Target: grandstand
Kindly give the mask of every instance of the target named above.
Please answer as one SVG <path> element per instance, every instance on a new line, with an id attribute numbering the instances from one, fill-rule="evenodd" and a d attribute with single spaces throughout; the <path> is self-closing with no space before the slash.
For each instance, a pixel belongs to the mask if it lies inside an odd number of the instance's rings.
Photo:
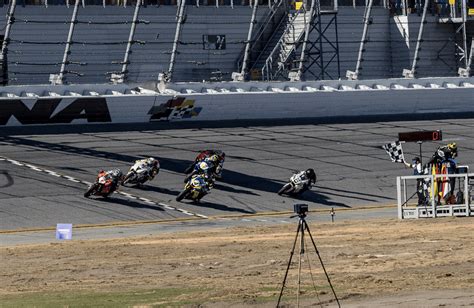
<path id="1" fill-rule="evenodd" d="M 124 0 L 11 0 L 0 4 L 2 31 L 2 84 L 7 85 L 40 84 L 144 83 L 161 79 L 177 82 L 276 80 L 383 79 L 389 78 L 438 77 L 469 76 L 472 59 L 474 24 L 474 4 L 472 0 L 429 0 L 363 1 L 357 0 L 290 2 L 285 1 L 211 0 L 146 0 L 137 2 Z"/>

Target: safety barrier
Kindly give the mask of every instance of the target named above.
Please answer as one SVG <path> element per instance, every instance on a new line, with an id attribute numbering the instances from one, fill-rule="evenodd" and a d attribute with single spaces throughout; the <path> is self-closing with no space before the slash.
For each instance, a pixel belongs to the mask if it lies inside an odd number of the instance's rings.
<path id="1" fill-rule="evenodd" d="M 186 83 L 168 84 L 164 87 L 158 86 L 158 90 L 152 90 L 154 85 L 148 88 L 128 86 L 124 84 L 110 85 L 62 85 L 8 86 L 0 88 L 0 126 L 9 126 L 68 123 L 73 124 L 102 123 L 139 123 L 159 121 L 209 121 L 313 118 L 324 119 L 346 117 L 376 117 L 397 115 L 422 116 L 433 114 L 457 113 L 470 116 L 474 111 L 472 104 L 472 98 L 474 91 L 474 78 L 430 78 L 411 80 L 398 79 L 361 81 L 290 82 L 232 82 L 210 83 Z"/>
<path id="2" fill-rule="evenodd" d="M 397 193 L 398 215 L 398 219 L 421 218 L 430 218 L 454 216 L 474 216 L 474 205 L 472 201 L 474 197 L 471 192 L 474 184 L 474 174 L 469 173 L 463 174 L 444 174 L 397 177 Z M 439 190 L 440 186 L 445 185 L 454 177 L 454 181 L 459 178 L 457 191 L 448 203 L 451 204 L 441 204 L 446 202 L 444 197 L 449 196 L 448 190 Z M 418 181 L 422 181 L 421 188 L 424 194 L 430 197 L 421 204 L 414 204 L 410 202 L 417 194 L 419 187 Z M 407 180 L 414 183 L 407 186 Z M 414 193 L 410 195 L 409 191 Z"/>

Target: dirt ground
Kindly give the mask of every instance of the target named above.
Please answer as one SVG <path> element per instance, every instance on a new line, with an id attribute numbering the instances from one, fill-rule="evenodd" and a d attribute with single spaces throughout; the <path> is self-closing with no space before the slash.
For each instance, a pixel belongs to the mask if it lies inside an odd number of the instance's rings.
<path id="1" fill-rule="evenodd" d="M 0 306 L 5 307 L 11 302 L 21 306 L 23 302 L 10 300 L 24 298 L 28 307 L 28 297 L 37 294 L 45 296 L 62 292 L 85 295 L 96 294 L 133 294 L 137 300 L 118 302 L 137 307 L 166 306 L 211 307 L 275 307 L 296 233 L 297 220 L 292 224 L 263 227 L 234 228 L 112 240 L 70 241 L 0 248 Z M 312 224 L 308 219 L 308 224 L 342 307 L 448 307 L 474 306 L 474 220 L 470 218 L 442 218 L 405 221 L 393 219 Z M 321 302 L 323 306 L 335 306 L 334 297 L 307 233 L 305 239 L 305 253 L 301 255 L 301 290 L 300 301 L 301 306 L 313 306 Z M 282 302 L 295 307 L 300 250 L 297 244 L 288 276 Z M 61 304 L 69 303 L 66 297 Z"/>

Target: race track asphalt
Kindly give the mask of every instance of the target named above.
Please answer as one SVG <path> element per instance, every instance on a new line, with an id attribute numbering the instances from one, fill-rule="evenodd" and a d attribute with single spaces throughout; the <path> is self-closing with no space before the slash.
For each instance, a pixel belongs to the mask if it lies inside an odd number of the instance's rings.
<path id="1" fill-rule="evenodd" d="M 459 164 L 471 164 L 474 160 L 474 119 L 439 119 L 420 121 L 360 123 L 354 124 L 321 124 L 287 125 L 283 124 L 194 128 L 137 127 L 131 124 L 114 131 L 114 126 L 105 126 L 86 131 L 46 127 L 38 127 L 29 131 L 0 130 L 0 193 L 0 230 L 50 227 L 67 222 L 77 225 L 132 221 L 181 219 L 241 214 L 290 211 L 296 202 L 308 203 L 311 209 L 350 208 L 396 204 L 396 176 L 413 174 L 410 170 L 399 164 L 391 162 L 381 145 L 397 140 L 399 132 L 441 129 L 444 141 L 422 143 L 423 159 L 427 160 L 439 145 L 455 141 L 459 147 Z M 148 156 L 158 157 L 161 163 L 161 171 L 155 180 L 141 188 L 121 188 L 122 194 L 115 194 L 108 200 L 83 198 L 87 185 L 79 181 L 93 181 L 99 169 L 120 168 L 126 172 L 134 160 Z M 189 201 L 180 203 L 173 200 L 183 187 L 183 171 L 191 162 L 199 151 L 204 149 L 221 149 L 227 154 L 223 178 L 198 206 Z M 299 200 L 279 196 L 275 193 L 287 181 L 293 170 L 310 168 L 315 168 L 318 178 L 316 186 Z M 419 144 L 407 143 L 403 147 L 408 160 L 419 153 Z"/>

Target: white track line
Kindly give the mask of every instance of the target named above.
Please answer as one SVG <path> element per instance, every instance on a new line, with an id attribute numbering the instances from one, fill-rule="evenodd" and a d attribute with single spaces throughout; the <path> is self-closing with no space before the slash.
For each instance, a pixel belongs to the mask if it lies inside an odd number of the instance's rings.
<path id="1" fill-rule="evenodd" d="M 28 168 L 32 170 L 68 180 L 76 183 L 80 183 L 89 186 L 93 184 L 90 182 L 81 180 L 68 175 L 64 175 L 51 170 L 46 169 L 27 163 L 22 162 L 15 160 L 2 156 L 0 156 L 0 161 L 6 161 L 12 164 Z M 178 211 L 186 215 L 198 217 L 207 219 L 208 217 L 204 215 L 196 213 L 191 212 L 187 210 L 179 208 L 160 202 L 156 202 L 149 199 L 131 194 L 125 192 L 118 191 L 114 192 L 133 200 L 139 200 L 147 203 L 153 205 L 159 206 L 169 210 Z"/>

